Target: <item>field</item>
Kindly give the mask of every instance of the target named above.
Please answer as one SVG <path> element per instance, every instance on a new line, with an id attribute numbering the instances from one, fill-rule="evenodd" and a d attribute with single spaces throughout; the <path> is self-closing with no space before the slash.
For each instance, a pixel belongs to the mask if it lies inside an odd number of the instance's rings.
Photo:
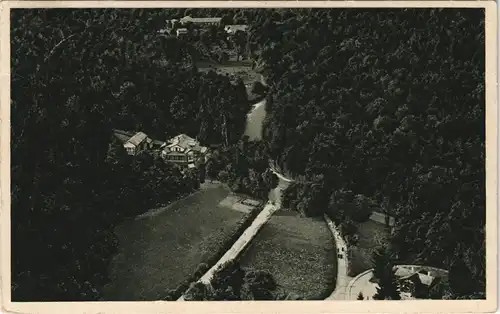
<path id="1" fill-rule="evenodd" d="M 223 64 L 218 64 L 213 62 L 205 61 L 201 61 L 196 63 L 199 71 L 203 72 L 207 72 L 211 70 L 215 71 L 221 75 L 228 76 L 233 80 L 237 78 L 241 78 L 246 86 L 250 99 L 256 96 L 251 94 L 252 84 L 256 81 L 260 81 L 261 79 L 260 75 L 251 67 L 251 63 L 247 61 L 228 61 Z"/>
<path id="2" fill-rule="evenodd" d="M 383 224 L 370 220 L 360 224 L 358 226 L 359 241 L 357 246 L 353 248 L 350 260 L 351 265 L 349 275 L 353 277 L 366 270 L 372 268 L 371 258 L 372 260 L 372 251 L 382 244 L 384 244 L 388 235 L 388 233 Z"/>
<path id="3" fill-rule="evenodd" d="M 110 265 L 111 281 L 104 289 L 104 296 L 106 300 L 128 301 L 141 300 L 155 300 L 164 296 L 169 289 L 174 289 L 188 277 L 193 274 L 199 264 L 214 255 L 221 244 L 234 233 L 237 224 L 244 215 L 244 213 L 224 207 L 218 205 L 230 192 L 222 187 L 210 187 L 177 202 L 160 211 L 155 211 L 150 215 L 144 215 L 118 226 L 115 232 L 119 238 L 120 244 L 118 252 Z"/>
<path id="4" fill-rule="evenodd" d="M 308 299 L 323 299 L 333 291 L 335 284 L 336 268 L 335 245 L 331 234 L 324 220 L 320 219 L 302 218 L 296 213 L 280 211 L 273 216 L 252 241 L 251 245 L 241 258 L 241 263 L 244 268 L 250 268 L 268 271 L 273 274 L 277 282 L 284 291 L 296 293 Z"/>

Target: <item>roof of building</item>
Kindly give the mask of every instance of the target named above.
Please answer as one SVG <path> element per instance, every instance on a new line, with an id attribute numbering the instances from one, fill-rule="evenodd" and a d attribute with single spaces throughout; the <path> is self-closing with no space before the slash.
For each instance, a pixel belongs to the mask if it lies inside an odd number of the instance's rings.
<path id="1" fill-rule="evenodd" d="M 187 144 L 193 143 L 196 144 L 197 142 L 195 139 L 185 134 L 179 134 L 168 141 L 170 144 L 170 146 L 177 145 L 186 148 L 190 145 Z"/>
<path id="2" fill-rule="evenodd" d="M 413 270 L 409 269 L 405 267 L 397 267 L 395 272 L 395 276 L 400 277 L 407 277 L 412 275 L 416 272 Z"/>
<path id="3" fill-rule="evenodd" d="M 158 140 L 154 140 L 151 142 L 155 145 L 157 145 L 161 146 L 166 145 L 166 142 Z"/>
<path id="4" fill-rule="evenodd" d="M 200 146 L 200 144 L 196 139 L 192 138 L 185 134 L 180 134 L 173 138 L 168 141 L 170 143 L 166 146 L 167 150 L 174 146 L 178 146 L 182 147 L 185 151 L 185 153 L 186 153 L 192 150 L 195 151 L 199 151 L 203 153 L 207 151 L 207 148 L 203 146 Z"/>
<path id="5" fill-rule="evenodd" d="M 247 25 L 226 25 L 224 29 L 227 31 L 231 31 L 230 30 L 235 32 L 239 30 L 240 31 L 246 31 L 248 27 Z"/>
<path id="6" fill-rule="evenodd" d="M 261 203 L 259 201 L 250 199 L 246 199 L 241 202 L 242 203 L 246 205 L 257 206 Z"/>
<path id="7" fill-rule="evenodd" d="M 221 19 L 220 17 L 213 17 L 197 18 L 193 18 L 189 16 L 186 16 L 182 18 L 179 20 L 183 23 L 189 22 L 196 23 L 218 23 L 222 20 Z"/>
<path id="8" fill-rule="evenodd" d="M 431 286 L 435 278 L 435 277 L 424 274 L 418 273 L 414 273 L 408 276 L 402 277 L 401 276 L 400 280 L 410 280 L 415 278 L 418 277 L 421 283 L 427 286 Z"/>
<path id="9" fill-rule="evenodd" d="M 127 141 L 127 142 L 132 144 L 136 146 L 140 144 L 140 143 L 146 139 L 147 139 L 147 135 L 146 134 L 142 132 L 138 132 Z"/>
<path id="10" fill-rule="evenodd" d="M 183 32 L 187 33 L 188 32 L 187 28 L 179 28 L 175 31 L 178 33 L 180 32 L 185 33 Z"/>
<path id="11" fill-rule="evenodd" d="M 113 132 L 114 136 L 123 143 L 126 143 L 134 134 L 133 132 L 129 132 L 122 130 L 114 129 Z"/>
<path id="12" fill-rule="evenodd" d="M 373 211 L 370 217 L 370 220 L 377 222 L 381 224 L 385 224 L 386 215 L 388 219 L 389 226 L 394 226 L 395 222 L 395 218 L 391 216 L 378 211 Z"/>

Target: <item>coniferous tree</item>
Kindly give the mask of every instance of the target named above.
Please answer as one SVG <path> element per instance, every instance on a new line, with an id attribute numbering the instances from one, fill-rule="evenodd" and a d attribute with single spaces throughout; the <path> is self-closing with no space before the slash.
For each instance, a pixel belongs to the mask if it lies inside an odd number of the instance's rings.
<path id="1" fill-rule="evenodd" d="M 390 272 L 392 271 L 392 263 L 390 254 L 386 246 L 382 246 L 373 251 L 372 256 L 373 278 L 378 281 L 380 280 Z"/>
<path id="2" fill-rule="evenodd" d="M 378 247 L 373 253 L 372 259 L 373 265 L 373 276 L 377 282 L 378 286 L 377 289 L 377 293 L 373 297 L 374 299 L 379 300 L 399 300 L 400 298 L 399 286 L 397 278 L 395 274 L 394 266 L 390 251 L 387 247 Z"/>
<path id="3" fill-rule="evenodd" d="M 376 294 L 373 297 L 373 299 L 378 300 L 400 300 L 401 298 L 399 288 L 398 280 L 396 276 L 394 271 L 391 271 L 384 274 L 379 280 Z"/>

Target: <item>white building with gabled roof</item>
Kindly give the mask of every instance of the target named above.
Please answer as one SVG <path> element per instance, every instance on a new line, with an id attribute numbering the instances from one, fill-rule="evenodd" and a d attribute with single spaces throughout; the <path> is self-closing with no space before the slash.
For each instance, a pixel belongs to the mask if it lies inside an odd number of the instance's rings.
<path id="1" fill-rule="evenodd" d="M 224 28 L 225 32 L 231 35 L 234 34 L 239 31 L 245 32 L 248 30 L 248 26 L 246 25 L 226 25 Z"/>
<path id="2" fill-rule="evenodd" d="M 162 158 L 167 161 L 187 166 L 191 168 L 195 166 L 198 162 L 203 162 L 206 155 L 208 151 L 208 148 L 200 145 L 200 144 L 196 139 L 192 138 L 185 134 L 180 134 L 169 140 L 167 142 L 163 147 L 161 154 Z"/>
<path id="3" fill-rule="evenodd" d="M 129 155 L 136 155 L 147 149 L 152 148 L 153 143 L 152 139 L 148 137 L 145 133 L 142 132 L 132 133 L 120 130 L 114 130 L 115 137 L 123 143 L 123 146 Z"/>
<path id="4" fill-rule="evenodd" d="M 190 23 L 201 25 L 218 25 L 222 22 L 222 18 L 218 17 L 208 17 L 194 18 L 189 16 L 185 16 L 179 20 L 181 24 L 185 24 Z"/>

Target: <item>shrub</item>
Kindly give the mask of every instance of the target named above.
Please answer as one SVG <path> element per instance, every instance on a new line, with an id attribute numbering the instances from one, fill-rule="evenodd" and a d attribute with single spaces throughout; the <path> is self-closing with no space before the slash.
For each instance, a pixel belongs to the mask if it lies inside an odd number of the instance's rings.
<path id="1" fill-rule="evenodd" d="M 196 269 L 194 275 L 196 277 L 202 277 L 210 268 L 210 266 L 208 264 L 204 263 L 200 263 Z"/>

